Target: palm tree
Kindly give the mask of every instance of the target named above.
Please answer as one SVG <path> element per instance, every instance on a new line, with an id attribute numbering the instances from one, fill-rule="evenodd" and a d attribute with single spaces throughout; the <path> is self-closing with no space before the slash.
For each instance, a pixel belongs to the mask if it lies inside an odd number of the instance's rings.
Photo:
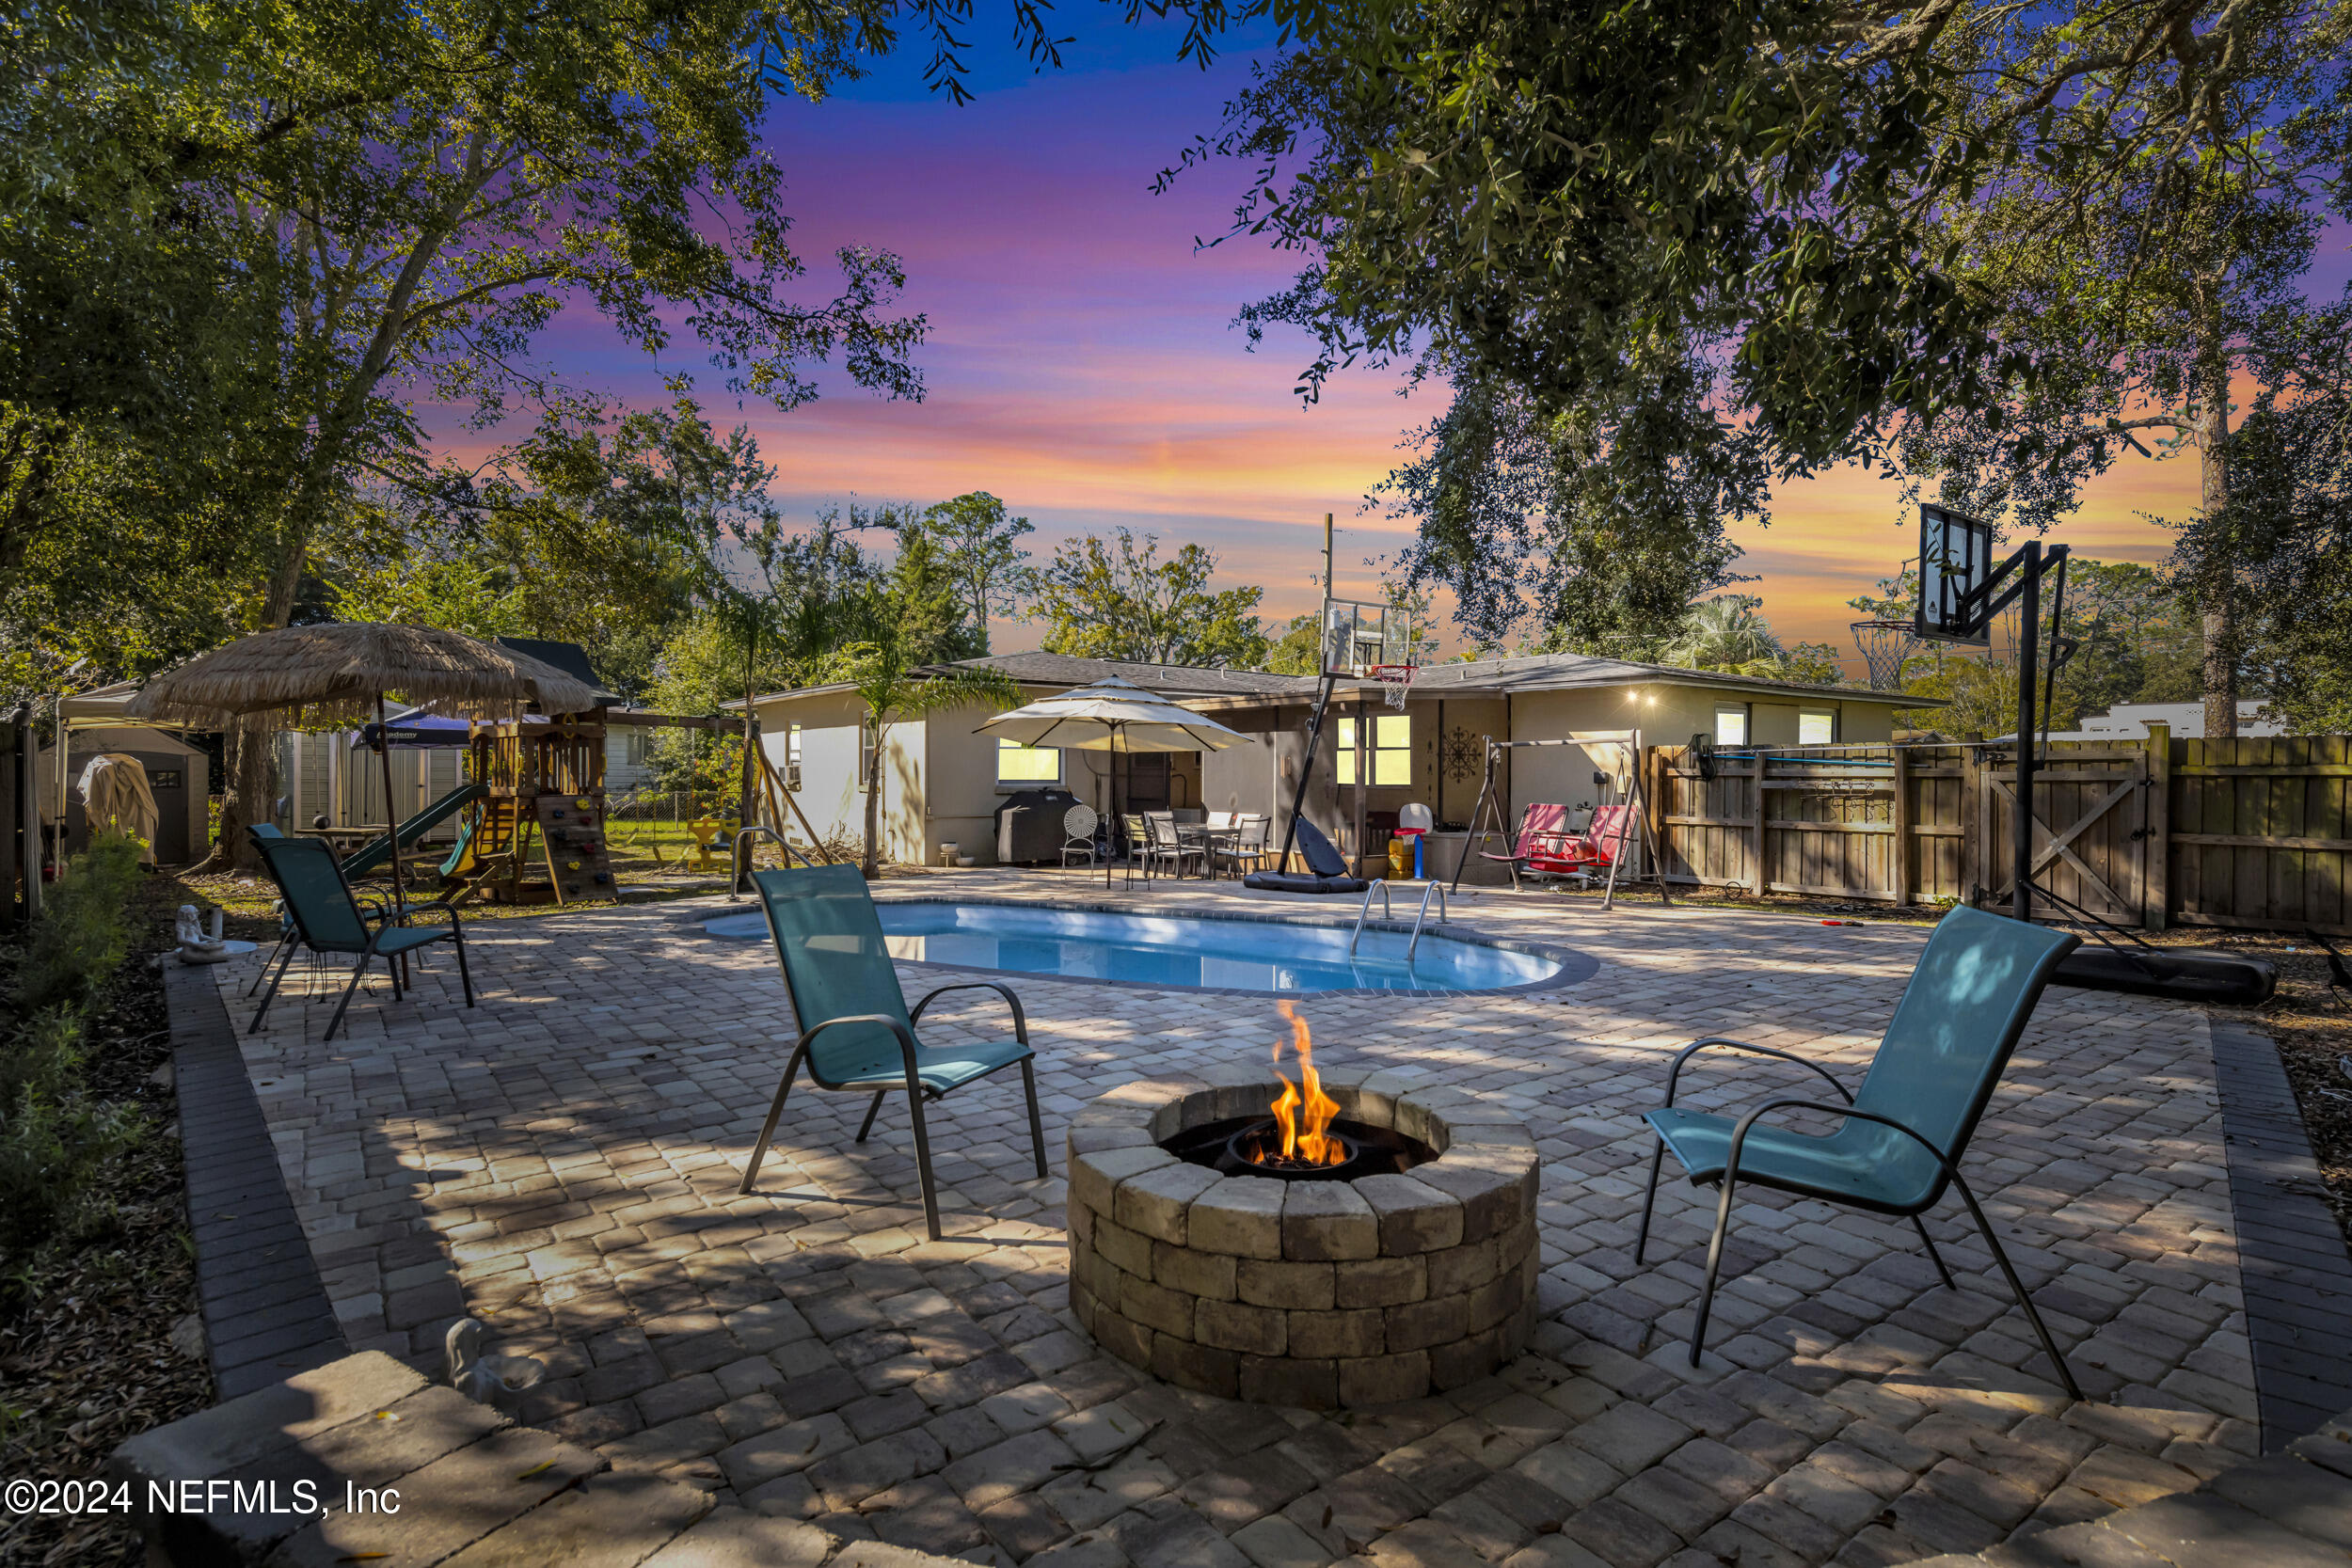
<path id="1" fill-rule="evenodd" d="M 888 729 L 896 721 L 976 704 L 996 711 L 1017 705 L 1023 698 L 1018 684 L 1000 672 L 985 667 L 917 664 L 911 656 L 909 641 L 894 636 L 886 641 L 851 643 L 839 652 L 842 673 L 866 706 L 864 744 L 870 747 L 870 762 L 866 768 L 862 871 L 869 880 L 879 873 L 879 805 Z"/>
<path id="2" fill-rule="evenodd" d="M 1756 611 L 1761 601 L 1751 596 L 1733 594 L 1708 599 L 1691 607 L 1661 657 L 1663 662 L 1681 668 L 1740 671 L 1751 666 L 1771 666 L 1784 654 L 1767 621 Z"/>

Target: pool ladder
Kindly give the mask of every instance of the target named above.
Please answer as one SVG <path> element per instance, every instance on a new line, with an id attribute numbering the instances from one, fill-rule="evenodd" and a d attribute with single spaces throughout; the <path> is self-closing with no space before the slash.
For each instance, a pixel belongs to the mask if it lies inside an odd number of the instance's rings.
<path id="1" fill-rule="evenodd" d="M 763 834 L 774 839 L 784 850 L 787 867 L 797 853 L 803 865 L 814 869 L 814 863 L 805 853 L 799 852 L 776 829 L 764 825 L 753 825 L 742 829 L 734 835 L 730 855 L 730 890 L 727 900 L 731 903 L 739 901 L 741 881 L 745 865 L 745 840 Z"/>
<path id="2" fill-rule="evenodd" d="M 1439 925 L 1449 920 L 1444 882 L 1433 880 L 1425 884 L 1412 927 L 1407 951 L 1407 965 L 1411 963 L 1427 917 L 1432 894 L 1437 897 Z M 1377 892 L 1382 901 L 1384 920 L 1394 921 L 1387 880 L 1375 879 L 1367 886 L 1349 946 L 1349 956 L 1354 957 L 1367 920 L 1374 894 Z"/>

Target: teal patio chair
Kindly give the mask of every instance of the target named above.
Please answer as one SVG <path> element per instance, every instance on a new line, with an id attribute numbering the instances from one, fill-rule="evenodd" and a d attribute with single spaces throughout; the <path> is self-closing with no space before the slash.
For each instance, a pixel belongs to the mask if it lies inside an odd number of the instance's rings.
<path id="1" fill-rule="evenodd" d="M 886 1096 L 901 1087 L 909 1096 L 916 1159 L 929 1236 L 942 1238 L 923 1104 L 1017 1063 L 1022 1069 L 1038 1178 L 1047 1176 L 1034 1067 L 1023 1007 L 1011 989 L 992 980 L 955 982 L 933 989 L 909 1012 L 865 880 L 853 865 L 761 871 L 753 877 L 770 925 L 799 1036 L 738 1190 L 749 1195 L 801 1067 L 821 1089 L 873 1094 L 855 1141 L 865 1143 Z M 926 1008 L 942 994 L 967 990 L 993 990 L 1010 1006 L 1016 1038 L 969 1046 L 930 1047 L 914 1032 Z"/>
<path id="2" fill-rule="evenodd" d="M 292 940 L 281 939 L 282 955 L 246 1032 L 258 1032 L 295 952 L 302 947 L 318 954 L 348 954 L 356 958 L 350 979 L 323 1037 L 331 1040 L 370 965 L 380 957 L 390 974 L 395 1002 L 404 994 L 399 965 L 407 954 L 431 943 L 447 941 L 454 944 L 467 1007 L 476 1006 L 457 911 L 446 903 L 413 904 L 387 914 L 372 899 L 364 902 L 377 910 L 373 919 L 352 891 L 333 848 L 323 841 L 256 832 L 252 837 L 281 894 L 285 914 L 293 925 Z M 425 913 L 446 913 L 448 926 L 409 927 L 406 920 Z"/>
<path id="3" fill-rule="evenodd" d="M 1671 1150 L 1695 1185 L 1717 1184 L 1720 1194 L 1691 1347 L 1691 1365 L 1698 1367 L 1737 1184 L 1742 1181 L 1912 1220 L 1947 1287 L 1954 1282 L 1920 1216 L 1940 1199 L 1947 1183 L 1957 1190 L 2071 1397 L 2084 1397 L 1958 1167 L 1994 1088 L 2055 968 L 2082 939 L 1964 907 L 1952 909 L 1934 928 L 1857 1093 L 1850 1093 L 1825 1068 L 1785 1051 L 1723 1037 L 1703 1037 L 1679 1052 L 1670 1069 L 1664 1108 L 1644 1114 L 1657 1137 L 1633 1261 L 1644 1260 L 1663 1156 Z M 1679 1074 L 1693 1053 L 1719 1046 L 1790 1061 L 1825 1078 L 1840 1099 L 1835 1103 L 1796 1096 L 1772 1097 L 1736 1120 L 1674 1107 Z M 1843 1117 L 1836 1132 L 1811 1136 L 1761 1119 L 1794 1108 Z"/>
<path id="4" fill-rule="evenodd" d="M 295 939 L 295 927 L 281 900 L 276 911 L 280 921 L 279 937 L 268 956 L 263 959 L 244 994 L 248 999 L 259 990 L 268 975 L 271 967 Z M 258 848 L 262 842 L 281 842 L 288 836 L 272 824 L 253 824 L 246 827 L 246 832 Z"/>

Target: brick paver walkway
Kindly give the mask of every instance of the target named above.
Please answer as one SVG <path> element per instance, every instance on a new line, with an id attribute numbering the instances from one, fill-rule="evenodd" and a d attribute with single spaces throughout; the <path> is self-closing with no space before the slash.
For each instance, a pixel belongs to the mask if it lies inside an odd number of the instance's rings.
<path id="1" fill-rule="evenodd" d="M 330 1296 L 355 1347 L 435 1354 L 445 1323 L 469 1310 L 551 1370 L 527 1417 L 635 1469 L 691 1481 L 741 1504 L 940 1552 L 1069 1568 L 1475 1564 L 1549 1568 L 1884 1563 L 1987 1548 L 2016 1531 L 2077 1522 L 2185 1488 L 2258 1450 L 2207 1024 L 2193 1008 L 2076 990 L 2048 993 L 1965 1164 L 2094 1402 L 2067 1408 L 1954 1198 L 1930 1221 L 1962 1284 L 1943 1290 L 1905 1225 L 1758 1192 L 1740 1205 L 1708 1366 L 1693 1374 L 1682 1357 L 1710 1212 L 1671 1180 L 1649 1267 L 1631 1264 L 1632 1222 L 1649 1143 L 1637 1112 L 1659 1101 L 1671 1051 L 1715 1032 L 1794 1049 L 1857 1078 L 1925 934 L 1716 911 L 1595 907 L 1486 894 L 1456 924 L 1576 945 L 1602 961 L 1583 984 L 1516 996 L 1309 998 L 1322 1052 L 1461 1085 L 1521 1116 L 1540 1141 L 1543 1320 L 1530 1354 L 1494 1379 L 1400 1408 L 1331 1416 L 1243 1406 L 1169 1388 L 1096 1353 L 1067 1318 L 1062 1180 L 1033 1179 L 1016 1074 L 954 1094 L 930 1120 L 950 1240 L 926 1244 L 903 1105 L 887 1107 L 873 1143 L 851 1143 L 864 1099 L 797 1091 L 756 1196 L 732 1187 L 787 1054 L 787 1013 L 766 944 L 703 937 L 715 900 L 472 927 L 480 1008 L 463 1010 L 444 955 L 399 1006 L 380 992 L 355 1005 L 354 1037 L 319 1045 L 328 1004 L 282 1003 L 246 1054 Z M 1281 1027 L 1268 1000 L 1023 978 L 1056 1171 L 1068 1114 L 1125 1079 L 1264 1053 Z M 1808 1075 L 1723 1057 L 1686 1079 L 1687 1102 L 1724 1109 Z M 883 890 L 1105 896 L 1078 876 L 981 874 Z M 932 1015 L 940 1029 L 999 1027 L 977 1000 Z M 1152 895 L 1156 907 L 1237 896 L 1196 886 Z M 953 975 L 907 965 L 911 995 Z"/>

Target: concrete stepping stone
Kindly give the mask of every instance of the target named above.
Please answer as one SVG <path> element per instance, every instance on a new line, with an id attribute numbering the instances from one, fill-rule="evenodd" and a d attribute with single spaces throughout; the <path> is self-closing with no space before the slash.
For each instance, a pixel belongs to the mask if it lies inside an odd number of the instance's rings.
<path id="1" fill-rule="evenodd" d="M 108 1479 L 123 1486 L 154 1565 L 267 1564 L 269 1568 L 325 1568 L 380 1560 L 412 1568 L 790 1568 L 864 1561 L 884 1568 L 868 1543 L 856 1549 L 803 1522 L 717 1507 L 704 1491 L 651 1476 L 613 1473 L 605 1458 L 473 1402 L 380 1352 L 364 1352 L 299 1373 L 124 1443 L 109 1460 Z M 887 1568 L 918 1568 L 956 1560 L 892 1546 Z"/>

